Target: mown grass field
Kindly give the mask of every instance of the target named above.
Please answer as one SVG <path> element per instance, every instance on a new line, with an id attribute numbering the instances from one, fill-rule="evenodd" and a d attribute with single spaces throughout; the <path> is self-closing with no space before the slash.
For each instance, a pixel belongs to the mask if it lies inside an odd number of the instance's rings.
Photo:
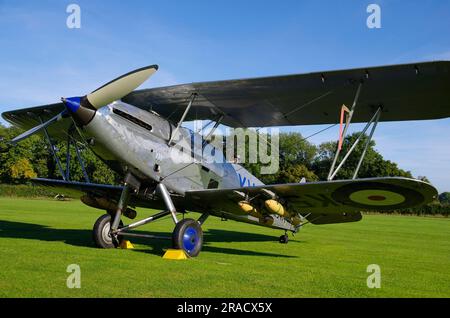
<path id="1" fill-rule="evenodd" d="M 211 218 L 204 224 L 205 245 L 200 257 L 186 261 L 171 261 L 162 259 L 163 250 L 170 246 L 170 241 L 132 240 L 136 248 L 132 250 L 103 250 L 94 248 L 91 238 L 91 227 L 101 211 L 89 208 L 76 201 L 60 201 L 0 198 L 0 297 L 374 297 L 450 297 L 450 219 L 438 218 L 368 215 L 359 223 L 320 226 L 306 225 L 286 246 L 277 242 L 280 231 Z M 65 285 L 68 274 L 65 270 L 69 264 L 78 264 L 81 269 L 81 289 L 70 289 Z M 381 289 L 369 289 L 365 283 L 369 274 L 366 270 L 369 264 L 378 264 L 381 269 Z M 142 227 L 143 231 L 169 235 L 173 227 L 170 218 Z M 147 216 L 150 211 L 140 210 L 140 217 Z"/>

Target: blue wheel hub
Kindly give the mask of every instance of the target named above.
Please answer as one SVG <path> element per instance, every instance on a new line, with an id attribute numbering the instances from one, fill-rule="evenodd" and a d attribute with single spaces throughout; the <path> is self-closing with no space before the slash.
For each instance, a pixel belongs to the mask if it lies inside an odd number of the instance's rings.
<path id="1" fill-rule="evenodd" d="M 191 252 L 195 249 L 197 244 L 199 240 L 198 235 L 198 233 L 196 229 L 192 227 L 188 227 L 185 231 L 183 235 L 183 246 L 186 251 L 190 253 Z"/>

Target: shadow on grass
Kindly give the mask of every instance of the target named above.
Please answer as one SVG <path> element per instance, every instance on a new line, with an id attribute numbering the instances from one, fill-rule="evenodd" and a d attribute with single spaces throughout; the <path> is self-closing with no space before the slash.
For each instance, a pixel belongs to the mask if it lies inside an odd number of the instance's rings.
<path id="1" fill-rule="evenodd" d="M 42 225 L 29 223 L 6 221 L 0 220 L 0 238 L 9 238 L 28 239 L 53 242 L 63 242 L 70 245 L 84 247 L 90 247 L 95 248 L 92 238 L 92 231 L 81 229 L 57 229 Z M 217 242 L 224 242 L 228 243 L 235 242 L 274 242 L 278 240 L 277 237 L 261 234 L 249 233 L 215 229 L 210 229 L 204 233 L 204 245 L 202 250 L 207 252 L 229 254 L 255 256 L 284 257 L 295 257 L 293 256 L 270 253 L 211 246 L 210 243 Z M 145 245 L 152 247 L 152 250 L 136 248 L 132 251 L 149 253 L 161 256 L 166 248 L 171 248 L 171 241 L 162 239 L 149 239 L 134 237 L 132 239 L 133 243 Z M 171 233 L 165 232 L 146 232 L 140 231 L 139 233 L 151 234 L 153 235 L 171 237 Z"/>

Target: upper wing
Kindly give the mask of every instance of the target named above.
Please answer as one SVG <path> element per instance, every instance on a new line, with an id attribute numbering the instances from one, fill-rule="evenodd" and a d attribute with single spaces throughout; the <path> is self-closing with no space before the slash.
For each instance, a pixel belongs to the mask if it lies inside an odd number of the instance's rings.
<path id="1" fill-rule="evenodd" d="M 261 78 L 232 80 L 188 84 L 134 91 L 122 100 L 146 110 L 153 110 L 164 116 L 176 120 L 180 118 L 192 93 L 198 93 L 186 120 L 205 119 L 214 119 L 223 114 L 222 123 L 232 127 L 255 127 L 297 125 L 326 124 L 338 123 L 341 104 L 351 106 L 359 81 L 364 81 L 356 112 L 353 117 L 352 122 L 368 122 L 377 108 L 382 105 L 381 121 L 393 121 L 435 119 L 450 117 L 450 62 L 429 62 L 423 63 L 377 67 Z"/>
<path id="2" fill-rule="evenodd" d="M 388 66 L 271 77 L 196 83 L 134 91 L 122 100 L 145 110 L 154 110 L 166 118 L 178 120 L 182 114 L 192 93 L 199 94 L 185 120 L 206 119 L 215 119 L 223 115 L 222 123 L 232 127 L 253 127 L 299 125 L 325 124 L 338 123 L 341 104 L 351 105 L 355 96 L 357 85 L 360 81 L 364 82 L 356 111 L 352 117 L 352 122 L 367 122 L 372 117 L 374 110 L 381 105 L 383 109 L 380 121 L 420 120 L 450 117 L 450 62 L 429 62 L 423 63 Z M 41 106 L 2 113 L 4 119 L 25 129 L 29 129 L 41 123 L 40 118 L 44 122 L 62 111 L 64 107 L 62 103 Z M 67 118 L 52 125 L 47 129 L 54 138 L 64 137 L 72 120 Z"/>
<path id="3" fill-rule="evenodd" d="M 217 189 L 186 192 L 186 200 L 191 202 L 195 207 L 218 213 L 222 211 L 237 214 L 243 214 L 237 203 L 243 200 L 239 192 L 247 195 L 251 203 L 258 206 L 258 200 L 266 200 L 263 193 L 263 189 L 270 190 L 286 202 L 289 209 L 306 217 L 311 223 L 318 224 L 336 223 L 356 221 L 361 219 L 360 211 L 381 211 L 407 208 L 425 204 L 433 200 L 437 195 L 436 189 L 427 183 L 415 179 L 399 178 L 372 178 L 364 179 L 292 184 L 266 185 L 233 189 Z"/>
<path id="4" fill-rule="evenodd" d="M 25 130 L 28 130 L 41 124 L 60 114 L 66 107 L 61 103 L 52 104 L 28 108 L 10 111 L 2 113 L 2 117 L 7 121 Z M 46 128 L 52 138 L 60 140 L 65 140 L 69 129 L 73 122 L 69 115 L 65 115 L 62 119 L 54 122 Z"/>

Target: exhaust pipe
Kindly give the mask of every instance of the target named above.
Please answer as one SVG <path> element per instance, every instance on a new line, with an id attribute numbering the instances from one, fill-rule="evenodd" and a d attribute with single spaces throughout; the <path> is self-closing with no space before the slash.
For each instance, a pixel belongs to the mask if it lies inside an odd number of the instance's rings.
<path id="1" fill-rule="evenodd" d="M 84 195 L 79 199 L 86 205 L 94 208 L 109 211 L 107 212 L 114 211 L 114 213 L 117 209 L 117 204 L 103 197 L 95 197 L 88 195 Z M 127 208 L 123 213 L 127 218 L 131 219 L 135 219 L 137 215 L 137 212 L 131 208 Z"/>

